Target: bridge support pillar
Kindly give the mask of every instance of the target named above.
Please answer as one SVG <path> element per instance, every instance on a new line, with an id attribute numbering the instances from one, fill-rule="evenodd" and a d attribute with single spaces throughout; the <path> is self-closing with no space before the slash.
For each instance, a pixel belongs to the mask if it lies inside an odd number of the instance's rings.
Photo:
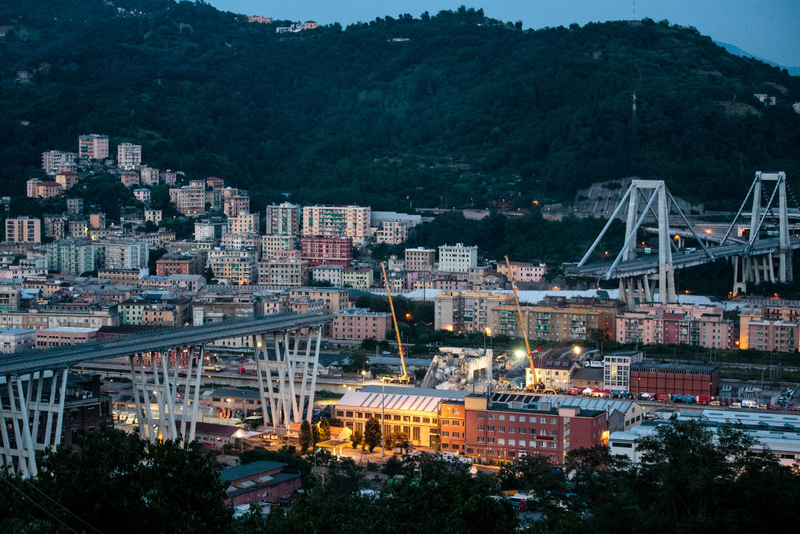
<path id="1" fill-rule="evenodd" d="M 0 460 L 5 467 L 24 475 L 36 476 L 38 472 L 37 457 L 48 447 L 61 445 L 61 434 L 63 426 L 64 406 L 68 376 L 68 369 L 61 370 L 40 371 L 18 376 L 14 375 L 6 376 L 7 398 L 0 400 Z M 44 425 L 44 430 L 40 432 L 39 427 Z"/>
<path id="2" fill-rule="evenodd" d="M 322 326 L 310 327 L 305 342 L 305 348 L 301 351 L 301 331 L 297 330 L 274 333 L 273 340 L 275 355 L 274 359 L 269 357 L 265 334 L 253 336 L 257 375 L 264 426 L 271 428 L 273 432 L 282 432 L 288 430 L 290 424 L 310 420 L 313 412 L 314 392 L 319 365 L 319 354 Z"/>
<path id="3" fill-rule="evenodd" d="M 129 356 L 129 362 L 135 403 L 141 438 L 153 443 L 159 440 L 175 440 L 182 436 L 178 432 L 175 399 L 178 381 L 179 349 L 174 363 L 172 378 L 170 375 L 170 348 Z M 152 375 L 152 384 L 148 381 L 145 369 L 145 355 L 149 356 Z M 186 418 L 188 405 L 185 401 L 182 406 L 182 418 Z M 198 372 L 202 372 L 202 360 L 198 364 Z M 187 383 L 191 374 L 191 370 L 187 375 Z M 189 395 L 188 387 L 185 398 Z M 154 396 L 155 406 L 151 400 Z M 185 429 L 185 423 L 180 427 Z M 195 422 L 192 421 L 192 430 Z"/>

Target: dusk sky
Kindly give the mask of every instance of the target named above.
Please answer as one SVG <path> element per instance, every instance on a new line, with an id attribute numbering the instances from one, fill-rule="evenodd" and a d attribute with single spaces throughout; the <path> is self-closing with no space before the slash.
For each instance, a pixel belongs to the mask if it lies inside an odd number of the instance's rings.
<path id="1" fill-rule="evenodd" d="M 434 14 L 443 9 L 456 9 L 461 5 L 483 9 L 487 16 L 504 21 L 522 21 L 526 28 L 566 26 L 574 22 L 583 25 L 587 22 L 632 19 L 634 0 L 490 0 L 486 1 L 404 0 L 207 0 L 212 5 L 223 10 L 247 14 L 259 14 L 275 18 L 299 21 L 313 20 L 321 24 L 338 22 L 345 26 L 358 21 L 364 22 L 388 15 L 395 16 L 406 12 L 416 17 L 425 11 Z M 636 19 L 648 17 L 657 21 L 666 19 L 673 23 L 694 27 L 712 39 L 734 45 L 753 55 L 787 66 L 800 66 L 800 0 L 635 0 Z"/>

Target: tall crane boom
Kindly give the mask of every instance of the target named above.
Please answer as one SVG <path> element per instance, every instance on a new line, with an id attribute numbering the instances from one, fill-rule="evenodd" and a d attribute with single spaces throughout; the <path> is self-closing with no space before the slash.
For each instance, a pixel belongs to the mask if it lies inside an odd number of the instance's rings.
<path id="1" fill-rule="evenodd" d="M 526 345 L 527 355 L 532 375 L 534 388 L 538 383 L 534 362 L 532 357 L 535 352 L 531 352 L 531 350 L 527 334 L 525 324 L 518 297 L 516 284 L 514 278 L 513 272 L 507 255 L 505 259 L 508 268 L 509 276 L 512 286 L 513 293 L 522 331 L 523 338 Z M 536 352 L 540 352 L 541 347 L 536 350 Z"/>
<path id="2" fill-rule="evenodd" d="M 381 268 L 385 284 L 387 295 L 389 300 L 392 317 L 397 339 L 402 368 L 402 375 L 399 380 L 408 380 L 408 375 L 402 346 L 401 337 L 400 335 L 391 293 L 389 287 L 387 277 L 383 261 L 381 264 Z"/>

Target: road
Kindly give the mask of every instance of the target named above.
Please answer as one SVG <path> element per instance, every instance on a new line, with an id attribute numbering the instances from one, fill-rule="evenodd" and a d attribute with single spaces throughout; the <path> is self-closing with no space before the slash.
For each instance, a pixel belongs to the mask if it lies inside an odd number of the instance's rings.
<path id="1" fill-rule="evenodd" d="M 19 353 L 5 354 L 0 357 L 0 376 L 21 374 L 67 367 L 83 362 L 93 361 L 116 357 L 127 357 L 131 354 L 204 344 L 215 340 L 264 333 L 315 326 L 332 321 L 333 315 L 309 314 L 281 314 L 254 319 L 219 323 L 200 326 L 166 329 L 147 334 L 123 337 L 112 341 L 103 341 L 43 350 L 30 351 Z"/>

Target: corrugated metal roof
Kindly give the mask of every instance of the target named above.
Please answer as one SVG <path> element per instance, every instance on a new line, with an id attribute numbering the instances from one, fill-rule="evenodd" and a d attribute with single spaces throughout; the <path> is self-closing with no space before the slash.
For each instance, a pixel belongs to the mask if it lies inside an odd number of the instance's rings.
<path id="1" fill-rule="evenodd" d="M 376 409 L 382 409 L 406 411 L 414 411 L 438 413 L 438 404 L 442 401 L 442 397 L 436 397 L 413 395 L 407 395 L 386 393 L 385 396 L 380 393 L 366 392 L 347 392 L 337 404 L 337 408 L 341 406 Z"/>
<path id="2" fill-rule="evenodd" d="M 625 413 L 634 404 L 632 401 L 600 398 L 596 397 L 562 396 L 525 394 L 523 393 L 495 393 L 492 399 L 495 402 L 521 402 L 527 404 L 533 404 L 538 408 L 540 403 L 550 403 L 552 407 L 578 407 L 584 410 L 604 411 L 610 413 L 615 410 Z"/>

